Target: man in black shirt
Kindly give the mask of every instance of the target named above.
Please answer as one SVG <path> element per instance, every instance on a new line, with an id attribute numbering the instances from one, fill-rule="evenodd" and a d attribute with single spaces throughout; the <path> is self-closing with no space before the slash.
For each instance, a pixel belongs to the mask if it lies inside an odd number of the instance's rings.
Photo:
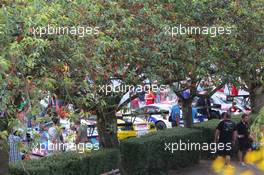
<path id="1" fill-rule="evenodd" d="M 238 149 L 238 158 L 242 166 L 246 166 L 244 162 L 243 163 L 243 158 L 246 153 L 251 150 L 251 146 L 252 142 L 250 138 L 249 126 L 248 122 L 249 120 L 249 116 L 247 114 L 243 114 L 241 118 L 242 118 L 240 122 L 237 125 Z"/>
<path id="2" fill-rule="evenodd" d="M 236 136 L 236 124 L 232 121 L 229 119 L 231 118 L 230 114 L 226 112 L 226 113 L 223 114 L 223 119 L 218 125 L 216 129 L 215 136 L 215 143 L 219 144 L 218 145 L 218 155 L 221 156 L 225 157 L 226 163 L 226 165 L 230 165 L 231 159 L 232 154 L 233 150 L 232 148 L 234 144 Z"/>

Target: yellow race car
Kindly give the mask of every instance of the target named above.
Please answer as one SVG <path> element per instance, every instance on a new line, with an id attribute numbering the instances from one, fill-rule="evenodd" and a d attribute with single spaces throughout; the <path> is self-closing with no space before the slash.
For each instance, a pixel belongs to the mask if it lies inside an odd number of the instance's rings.
<path id="1" fill-rule="evenodd" d="M 119 140 L 121 140 L 133 137 L 139 137 L 148 133 L 155 132 L 156 130 L 155 125 L 142 119 L 138 118 L 125 117 L 121 119 L 117 119 L 118 131 L 117 135 Z"/>
<path id="2" fill-rule="evenodd" d="M 119 140 L 121 140 L 133 137 L 138 137 L 144 135 L 148 133 L 155 132 L 156 130 L 156 128 L 154 124 L 146 121 L 141 118 L 133 116 L 127 117 L 129 116 L 124 117 L 120 116 L 117 119 L 117 130 L 118 128 L 117 135 Z M 98 134 L 96 124 L 96 118 L 97 118 L 94 114 L 93 116 L 90 116 L 88 120 L 83 120 L 81 121 L 82 123 L 87 125 L 88 127 L 88 135 L 89 139 L 95 138 L 98 139 Z"/>

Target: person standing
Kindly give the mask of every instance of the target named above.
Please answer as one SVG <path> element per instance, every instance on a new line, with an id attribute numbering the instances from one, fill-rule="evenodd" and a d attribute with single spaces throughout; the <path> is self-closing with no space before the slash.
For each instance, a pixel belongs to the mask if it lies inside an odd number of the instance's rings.
<path id="1" fill-rule="evenodd" d="M 199 98 L 197 102 L 198 113 L 199 113 L 205 116 L 209 119 L 211 119 L 211 105 L 210 98 L 203 96 L 199 97 Z M 208 93 L 204 91 L 203 94 Z"/>
<path id="2" fill-rule="evenodd" d="M 138 97 L 139 101 L 139 108 L 143 107 L 144 105 L 145 107 L 145 94 L 147 93 L 143 90 L 144 91 L 140 92 Z"/>
<path id="3" fill-rule="evenodd" d="M 161 94 L 160 85 L 159 85 L 157 80 L 154 80 L 152 85 L 152 89 L 154 92 L 156 96 L 155 101 L 155 103 L 160 103 L 161 101 Z"/>
<path id="4" fill-rule="evenodd" d="M 236 126 L 235 122 L 231 121 L 231 117 L 230 113 L 226 112 L 223 115 L 224 118 L 223 119 L 218 125 L 215 132 L 215 143 L 218 145 L 222 144 L 221 145 L 221 150 L 219 145 L 218 149 L 219 147 L 217 154 L 218 152 L 218 156 L 224 157 L 226 165 L 232 167 L 231 164 L 231 158 L 236 137 L 237 133 L 236 130 Z"/>
<path id="5" fill-rule="evenodd" d="M 54 152 L 56 152 L 60 151 L 61 147 L 60 146 L 61 141 L 63 144 L 63 139 L 61 131 L 59 124 L 59 118 L 55 117 L 51 120 L 53 121 L 53 126 L 48 129 L 49 141 L 50 139 Z"/>
<path id="6" fill-rule="evenodd" d="M 234 85 L 232 85 L 231 90 L 231 96 L 238 96 L 238 90 L 236 86 Z"/>
<path id="7" fill-rule="evenodd" d="M 22 160 L 22 157 L 21 152 L 19 148 L 20 147 L 19 145 L 22 141 L 22 139 L 20 135 L 19 130 L 17 130 L 12 134 L 10 134 L 8 138 L 9 152 L 9 161 L 10 163 L 14 163 L 14 162 Z"/>
<path id="8" fill-rule="evenodd" d="M 181 102 L 179 100 L 178 104 L 174 104 L 172 107 L 171 112 L 170 122 L 172 123 L 172 127 L 174 127 L 179 126 L 180 122 L 180 106 Z"/>
<path id="9" fill-rule="evenodd" d="M 200 92 L 205 91 L 204 85 L 205 87 L 205 82 L 203 81 L 201 81 L 198 86 L 197 88 L 197 92 Z"/>
<path id="10" fill-rule="evenodd" d="M 75 143 L 77 144 L 81 143 L 85 143 L 89 141 L 88 140 L 87 125 L 83 124 L 82 125 L 80 120 L 78 120 L 75 122 L 76 130 L 76 138 Z"/>
<path id="11" fill-rule="evenodd" d="M 156 97 L 154 93 L 150 90 L 148 90 L 145 96 L 146 105 L 154 104 Z"/>
<path id="12" fill-rule="evenodd" d="M 245 156 L 248 151 L 251 151 L 252 140 L 250 136 L 249 125 L 249 116 L 247 114 L 243 114 L 241 117 L 241 121 L 237 124 L 237 129 L 238 147 L 238 157 L 239 161 L 242 166 L 246 166 L 246 165 L 243 160 L 244 154 Z"/>

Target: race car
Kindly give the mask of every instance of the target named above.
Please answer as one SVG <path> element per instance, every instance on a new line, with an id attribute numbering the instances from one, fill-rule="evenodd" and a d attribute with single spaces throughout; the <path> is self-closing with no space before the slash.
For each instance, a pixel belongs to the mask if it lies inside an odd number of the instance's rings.
<path id="1" fill-rule="evenodd" d="M 228 96 L 223 93 L 216 92 L 211 98 L 212 103 L 220 105 L 220 109 L 214 109 L 214 111 L 218 112 L 220 119 L 220 115 L 224 112 L 229 111 L 231 111 L 233 115 L 234 113 L 235 115 L 244 113 L 248 114 L 251 113 L 251 110 L 246 103 L 245 105 L 243 99 L 239 98 L 233 98 L 232 100 L 228 100 Z"/>
<path id="2" fill-rule="evenodd" d="M 118 119 L 117 122 L 118 127 L 118 131 L 117 135 L 119 140 L 121 140 L 133 137 L 139 137 L 146 134 L 157 131 L 156 130 L 155 127 L 155 125 L 139 118 L 135 118 L 134 121 L 132 121 L 130 120 L 134 117 L 124 117 L 122 121 L 122 119 Z"/>
<path id="3" fill-rule="evenodd" d="M 161 104 L 157 103 L 155 104 L 147 105 L 143 107 L 138 109 L 136 112 L 137 116 L 141 118 L 147 120 L 145 121 L 151 122 L 155 124 L 157 130 L 162 130 L 168 128 L 172 128 L 172 125 L 170 121 L 169 123 L 169 117 L 171 112 L 172 106 L 173 105 L 167 104 Z M 192 107 L 192 111 L 193 123 L 199 123 L 208 120 L 206 116 L 203 115 L 198 113 L 196 108 L 194 107 Z M 184 127 L 184 122 L 182 110 L 180 110 L 180 126 Z"/>
<path id="4" fill-rule="evenodd" d="M 166 128 L 170 128 L 172 127 L 171 122 L 168 121 L 171 109 L 171 105 L 167 104 L 150 104 L 152 105 L 147 105 L 141 108 L 140 108 L 135 112 L 139 118 L 145 119 L 146 121 L 151 122 L 155 124 L 157 130 L 161 130 Z M 149 114 L 151 115 L 148 115 Z"/>
<path id="5" fill-rule="evenodd" d="M 155 125 L 151 123 L 137 117 L 131 116 L 125 116 L 123 117 L 119 117 L 117 120 L 117 135 L 119 140 L 122 140 L 128 138 L 135 137 L 139 137 L 148 133 L 154 132 L 156 131 L 155 126 Z M 89 139 L 93 139 L 97 138 L 98 140 L 98 134 L 96 124 L 96 116 L 92 116 L 94 117 L 89 117 L 88 120 L 82 122 L 87 124 L 88 128 L 88 137 Z"/>

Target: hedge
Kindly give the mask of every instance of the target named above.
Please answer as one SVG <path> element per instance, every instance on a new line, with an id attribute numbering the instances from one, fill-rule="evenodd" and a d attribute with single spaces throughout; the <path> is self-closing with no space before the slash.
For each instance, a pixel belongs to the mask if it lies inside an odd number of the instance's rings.
<path id="1" fill-rule="evenodd" d="M 184 128 L 178 128 L 168 129 L 164 131 L 159 131 L 155 133 L 144 136 L 140 138 L 133 138 L 122 141 L 120 147 L 121 153 L 122 165 L 127 175 L 154 174 L 168 174 L 168 171 L 172 169 L 177 169 L 189 166 L 198 163 L 200 159 L 209 158 L 213 158 L 215 154 L 214 154 L 209 151 L 176 151 L 173 153 L 164 150 L 165 148 L 165 143 L 179 143 L 180 140 L 186 143 L 212 143 L 214 136 L 215 130 L 219 122 L 218 118 L 203 123 L 195 124 L 192 129 Z M 241 115 L 236 116 L 232 116 L 232 120 L 237 123 L 241 120 Z"/>
<path id="2" fill-rule="evenodd" d="M 192 165 L 198 163 L 200 158 L 200 151 L 176 151 L 173 153 L 167 149 L 165 151 L 165 144 L 174 143 L 179 143 L 180 140 L 185 143 L 191 142 L 198 143 L 202 143 L 201 131 L 195 129 L 179 128 L 172 128 L 174 129 L 169 129 L 152 134 L 148 135 L 138 138 L 133 138 L 122 141 L 120 146 L 121 152 L 122 165 L 125 170 L 125 174 L 130 175 L 142 175 L 140 174 L 149 175 L 147 174 L 153 175 L 157 174 L 159 175 L 164 174 L 168 174 L 168 171 L 172 169 L 176 169 Z"/>
<path id="3" fill-rule="evenodd" d="M 168 145 L 174 143 L 179 144 L 180 140 L 184 143 L 212 143 L 214 136 L 215 129 L 220 121 L 216 119 L 194 125 L 193 128 L 174 128 L 156 132 L 137 138 L 126 139 L 120 143 L 120 150 L 111 150 L 113 149 L 102 150 L 88 154 L 80 154 L 69 152 L 62 153 L 57 155 L 51 156 L 36 160 L 23 161 L 23 164 L 19 162 L 15 164 L 11 164 L 9 169 L 11 175 L 79 175 L 83 174 L 92 175 L 96 175 L 116 169 L 118 169 L 125 171 L 122 173 L 129 175 L 153 175 L 158 174 L 156 175 L 168 174 L 168 170 L 177 169 L 193 165 L 199 162 L 200 158 L 212 158 L 214 154 L 209 152 L 194 151 L 174 151 L 172 154 L 171 150 L 165 149 L 166 147 L 165 143 Z M 232 119 L 236 123 L 240 121 L 241 117 L 240 116 L 233 116 Z M 252 115 L 251 122 L 254 120 L 256 115 Z"/>
<path id="4" fill-rule="evenodd" d="M 70 152 L 61 153 L 56 155 L 49 156 L 41 159 L 30 160 L 26 161 L 18 162 L 14 164 L 10 164 L 9 171 L 10 175 L 29 175 L 27 174 L 34 175 L 84 175 L 82 174 L 96 175 L 110 171 L 114 169 L 118 169 L 120 166 L 120 155 L 119 150 L 107 149 L 109 150 L 102 150 L 90 153 L 81 154 Z"/>

